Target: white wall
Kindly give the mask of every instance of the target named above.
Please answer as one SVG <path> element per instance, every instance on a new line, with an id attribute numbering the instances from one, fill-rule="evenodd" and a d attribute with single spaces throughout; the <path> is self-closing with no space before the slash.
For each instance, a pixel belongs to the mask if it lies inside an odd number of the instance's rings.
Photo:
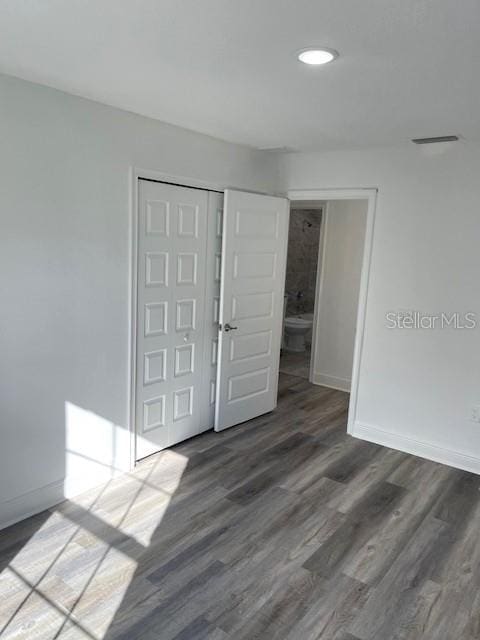
<path id="1" fill-rule="evenodd" d="M 317 306 L 315 351 L 313 355 L 313 382 L 349 391 L 351 381 L 358 302 L 368 204 L 368 200 L 338 200 L 328 202 L 323 220 L 323 237 Z"/>
<path id="2" fill-rule="evenodd" d="M 259 153 L 30 83 L 0 75 L 0 208 L 1 218 L 0 286 L 1 298 L 0 330 L 1 348 L 0 381 L 1 436 L 0 453 L 0 525 L 47 506 L 111 475 L 113 468 L 126 469 L 129 463 L 128 415 L 130 196 L 130 167 L 134 166 L 231 186 L 274 191 L 276 161 L 271 155 Z"/>
<path id="3" fill-rule="evenodd" d="M 480 252 L 477 247 L 480 234 L 480 145 L 460 141 L 456 144 L 427 149 L 410 145 L 396 149 L 284 155 L 281 162 L 285 186 L 292 189 L 378 187 L 377 208 L 363 350 L 355 431 L 357 435 L 480 472 L 480 425 L 469 421 L 470 406 L 480 403 L 480 328 L 473 330 L 400 331 L 386 329 L 385 313 L 398 309 L 426 312 L 479 312 Z"/>

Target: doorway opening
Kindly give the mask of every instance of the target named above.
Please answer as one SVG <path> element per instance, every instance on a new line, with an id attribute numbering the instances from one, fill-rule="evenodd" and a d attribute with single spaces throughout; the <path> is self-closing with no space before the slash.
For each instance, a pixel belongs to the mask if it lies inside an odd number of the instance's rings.
<path id="1" fill-rule="evenodd" d="M 362 273 L 365 261 L 365 248 L 369 202 L 368 198 L 343 198 L 327 200 L 292 200 L 290 214 L 288 252 L 285 287 L 283 340 L 279 372 L 305 379 L 314 384 L 347 392 L 351 389 L 358 320 Z"/>
<path id="2" fill-rule="evenodd" d="M 321 226 L 325 203 L 292 202 L 290 208 L 289 230 L 284 302 L 284 320 L 280 372 L 310 380 L 311 354 L 316 295 L 316 286 L 320 247 Z"/>

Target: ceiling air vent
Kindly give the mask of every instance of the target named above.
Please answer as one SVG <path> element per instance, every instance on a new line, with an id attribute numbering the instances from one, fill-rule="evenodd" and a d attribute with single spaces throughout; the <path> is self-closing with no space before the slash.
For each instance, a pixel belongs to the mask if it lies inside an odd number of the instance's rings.
<path id="1" fill-rule="evenodd" d="M 412 142 L 419 145 L 424 144 L 429 144 L 440 143 L 445 142 L 458 141 L 459 137 L 456 135 L 446 135 L 448 136 L 443 136 L 423 138 L 412 139 Z"/>

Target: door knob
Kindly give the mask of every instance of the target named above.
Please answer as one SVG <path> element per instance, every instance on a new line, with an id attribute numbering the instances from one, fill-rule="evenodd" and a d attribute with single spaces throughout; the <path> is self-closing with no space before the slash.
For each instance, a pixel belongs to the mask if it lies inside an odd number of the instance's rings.
<path id="1" fill-rule="evenodd" d="M 228 323 L 227 322 L 224 326 L 224 331 L 227 332 L 231 331 L 232 330 L 236 330 L 239 328 L 235 326 L 232 326 Z"/>

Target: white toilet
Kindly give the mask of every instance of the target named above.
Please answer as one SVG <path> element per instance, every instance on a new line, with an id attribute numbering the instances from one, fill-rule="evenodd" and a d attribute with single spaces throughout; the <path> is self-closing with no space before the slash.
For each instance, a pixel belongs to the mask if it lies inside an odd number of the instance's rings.
<path id="1" fill-rule="evenodd" d="M 313 327 L 313 319 L 312 314 L 302 314 L 297 316 L 286 317 L 284 322 L 285 340 L 285 350 L 295 352 L 302 352 L 306 351 L 305 337 Z"/>

